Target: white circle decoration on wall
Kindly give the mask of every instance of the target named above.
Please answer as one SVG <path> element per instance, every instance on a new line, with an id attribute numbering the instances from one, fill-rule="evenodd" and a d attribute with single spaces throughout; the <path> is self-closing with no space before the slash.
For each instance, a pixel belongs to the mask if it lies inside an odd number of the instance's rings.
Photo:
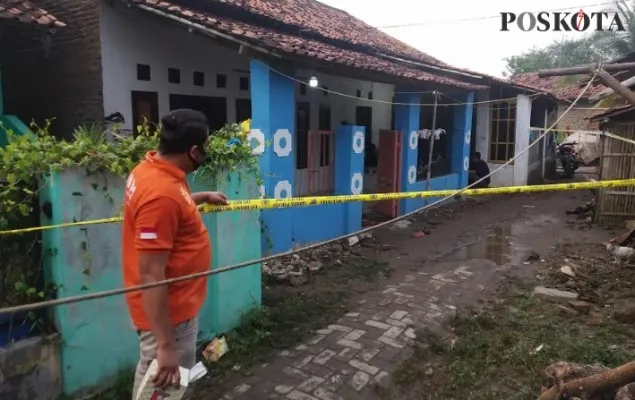
<path id="1" fill-rule="evenodd" d="M 352 148 L 354 153 L 356 154 L 360 154 L 364 151 L 365 147 L 365 142 L 364 133 L 361 131 L 356 131 L 353 136 Z"/>
<path id="2" fill-rule="evenodd" d="M 266 194 L 266 192 L 265 185 L 260 185 L 259 190 L 261 200 L 262 199 L 264 199 Z"/>
<path id="3" fill-rule="evenodd" d="M 276 185 L 274 189 L 274 198 L 277 199 L 291 198 L 292 196 L 292 187 L 289 181 L 287 180 L 282 180 L 284 181 L 279 181 Z"/>
<path id="4" fill-rule="evenodd" d="M 417 175 L 417 171 L 416 166 L 410 166 L 408 170 L 408 181 L 411 185 L 412 184 L 416 182 Z"/>
<path id="5" fill-rule="evenodd" d="M 411 150 L 416 150 L 418 145 L 419 136 L 420 136 L 419 132 L 415 131 L 413 131 L 410 133 L 409 140 L 409 146 Z"/>
<path id="6" fill-rule="evenodd" d="M 248 134 L 246 138 L 248 142 L 252 149 L 252 155 L 260 155 L 264 153 L 265 149 L 265 137 L 263 132 L 259 129 L 252 129 Z"/>
<path id="7" fill-rule="evenodd" d="M 362 194 L 363 186 L 363 177 L 361 173 L 355 173 L 352 175 L 351 182 L 351 194 L 356 195 Z"/>
<path id="8" fill-rule="evenodd" d="M 469 169 L 469 159 L 470 158 L 466 157 L 464 159 L 464 164 L 463 166 L 465 171 L 468 171 Z"/>
<path id="9" fill-rule="evenodd" d="M 467 130 L 469 131 L 466 131 L 465 136 L 465 142 L 466 144 L 470 144 L 471 140 L 471 130 Z"/>
<path id="10" fill-rule="evenodd" d="M 281 157 L 285 157 L 289 156 L 293 148 L 292 143 L 292 135 L 288 129 L 278 129 L 275 133 L 273 137 L 273 147 L 275 154 Z"/>

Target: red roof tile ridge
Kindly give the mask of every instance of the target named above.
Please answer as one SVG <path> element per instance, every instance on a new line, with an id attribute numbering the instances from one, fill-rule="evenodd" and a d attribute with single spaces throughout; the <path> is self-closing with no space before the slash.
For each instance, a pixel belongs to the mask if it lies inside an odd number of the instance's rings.
<path id="1" fill-rule="evenodd" d="M 320 59 L 324 61 L 351 67 L 370 70 L 404 78 L 475 90 L 476 89 L 483 89 L 487 86 L 465 82 L 455 79 L 432 74 L 369 54 L 346 49 L 316 40 L 273 30 L 272 28 L 253 25 L 245 22 L 215 15 L 209 12 L 197 11 L 173 4 L 167 1 L 145 0 L 134 0 L 137 4 L 198 23 L 205 26 L 237 37 L 243 40 L 257 41 L 259 44 L 274 48 L 278 51 L 288 53 Z"/>
<path id="2" fill-rule="evenodd" d="M 515 75 L 510 77 L 509 81 L 515 84 L 523 84 L 530 85 L 550 93 L 561 100 L 572 100 L 576 98 L 583 89 L 581 84 L 586 82 L 580 82 L 580 84 L 572 82 L 567 83 L 564 77 L 540 77 L 537 72 L 528 72 Z M 606 88 L 603 84 L 593 84 L 582 98 L 586 99 L 600 92 Z"/>
<path id="3" fill-rule="evenodd" d="M 47 26 L 62 27 L 67 25 L 47 11 L 39 7 L 32 2 L 27 0 L 0 0 L 0 18 L 11 19 L 15 19 L 21 22 L 38 24 Z"/>
<path id="4" fill-rule="evenodd" d="M 343 10 L 320 2 L 316 0 L 209 0 L 214 2 L 227 4 L 242 8 L 254 14 L 261 15 L 284 23 L 313 31 L 328 39 L 345 41 L 354 45 L 360 45 L 370 48 L 374 48 L 416 60 L 430 63 L 441 66 L 448 65 L 442 61 L 414 47 L 409 45 L 371 25 Z M 339 18 L 315 16 L 321 12 L 332 13 L 350 20 L 352 26 L 348 26 Z"/>

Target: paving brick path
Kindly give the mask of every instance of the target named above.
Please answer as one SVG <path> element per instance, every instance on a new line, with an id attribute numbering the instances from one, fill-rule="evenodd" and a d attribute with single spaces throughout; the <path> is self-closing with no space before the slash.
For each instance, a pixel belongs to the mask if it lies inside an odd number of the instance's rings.
<path id="1" fill-rule="evenodd" d="M 418 329 L 424 327 L 435 328 L 449 314 L 453 314 L 458 304 L 474 302 L 475 295 L 484 289 L 483 285 L 496 276 L 496 269 L 491 262 L 483 260 L 470 261 L 470 267 L 460 263 L 440 262 L 427 265 L 424 272 L 413 272 L 404 276 L 399 283 L 386 286 L 383 290 L 367 295 L 348 313 L 340 318 L 337 323 L 315 332 L 314 337 L 292 349 L 280 352 L 271 362 L 255 368 L 251 371 L 252 375 L 224 395 L 224 400 L 271 399 L 310 400 L 368 400 L 378 398 L 374 385 L 384 383 L 404 359 L 410 355 L 412 342 Z"/>

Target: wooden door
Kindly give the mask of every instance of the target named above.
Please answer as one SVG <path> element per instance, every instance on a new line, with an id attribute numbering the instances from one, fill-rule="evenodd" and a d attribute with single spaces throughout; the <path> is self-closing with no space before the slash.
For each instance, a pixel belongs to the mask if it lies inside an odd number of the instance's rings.
<path id="1" fill-rule="evenodd" d="M 386 130 L 381 130 L 379 136 L 379 153 L 377 179 L 377 193 L 391 193 L 400 191 L 401 161 L 402 134 L 398 131 Z M 376 206 L 376 210 L 391 218 L 396 218 L 399 214 L 399 200 L 386 200 L 377 202 Z"/>

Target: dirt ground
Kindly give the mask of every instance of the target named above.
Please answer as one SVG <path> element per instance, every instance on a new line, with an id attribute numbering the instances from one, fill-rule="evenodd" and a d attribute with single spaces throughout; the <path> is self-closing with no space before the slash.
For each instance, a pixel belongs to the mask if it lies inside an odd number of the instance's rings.
<path id="1" fill-rule="evenodd" d="M 635 272 L 622 268 L 618 271 L 608 263 L 608 255 L 602 244 L 622 231 L 592 226 L 565 213 L 591 199 L 589 191 L 462 199 L 392 227 L 379 229 L 355 246 L 336 245 L 302 256 L 306 262 L 320 262 L 322 269 L 299 287 L 265 278 L 263 285 L 263 307 L 245 316 L 241 327 L 227 334 L 230 351 L 220 362 L 209 365 L 209 374 L 192 386 L 187 399 L 391 400 L 396 399 L 534 399 L 541 388 L 540 371 L 554 361 L 599 362 L 611 367 L 632 356 L 628 329 L 612 316 L 630 296 L 630 284 Z M 530 295 L 535 284 L 578 292 L 588 306 L 557 304 Z M 99 399 L 125 399 L 127 382 Z M 559 269 L 566 264 L 579 274 L 573 278 L 562 274 Z"/>
<path id="2" fill-rule="evenodd" d="M 563 279 L 558 270 L 566 257 L 578 270 L 589 269 L 595 275 L 601 267 L 610 278 L 612 267 L 606 266 L 607 254 L 601 243 L 617 235 L 621 231 L 591 226 L 583 220 L 566 214 L 566 210 L 583 204 L 592 197 L 588 191 L 462 199 L 393 227 L 380 229 L 352 249 L 329 249 L 323 257 L 325 268 L 305 285 L 297 287 L 271 282 L 266 286 L 264 304 L 270 316 L 254 315 L 248 325 L 257 328 L 265 340 L 253 339 L 252 327 L 228 338 L 230 345 L 238 344 L 240 356 L 235 354 L 211 368 L 210 376 L 196 385 L 190 398 L 203 399 L 391 399 L 448 398 L 491 399 L 509 395 L 509 386 L 518 398 L 533 398 L 540 385 L 540 370 L 561 356 L 575 355 L 577 350 L 568 346 L 555 356 L 546 349 L 521 381 L 527 388 L 512 383 L 501 385 L 493 384 L 507 365 L 495 357 L 501 368 L 489 371 L 489 384 L 472 376 L 480 376 L 480 367 L 459 358 L 492 357 L 485 349 L 497 348 L 501 357 L 512 357 L 506 363 L 526 364 L 531 351 L 542 344 L 545 349 L 551 348 L 542 331 L 522 342 L 526 353 L 507 354 L 492 343 L 468 343 L 464 354 L 429 352 L 449 331 L 456 338 L 463 334 L 476 340 L 473 330 L 483 328 L 461 323 L 465 311 L 479 305 L 474 315 L 485 312 L 509 314 L 507 309 L 520 309 L 515 318 L 504 318 L 513 333 L 530 332 L 533 325 L 545 328 L 545 314 L 558 320 L 549 322 L 556 329 L 567 330 L 569 321 L 561 317 L 582 319 L 570 306 L 550 307 L 529 296 L 534 284 L 579 290 L 583 298 L 594 304 L 599 300 L 595 288 L 604 284 L 582 279 Z M 586 343 L 593 350 L 571 361 L 596 361 L 611 365 L 623 360 L 626 352 L 618 356 Z M 617 328 L 607 336 L 612 340 L 623 334 Z M 567 334 L 562 337 L 575 342 L 575 335 Z M 586 309 L 588 319 L 599 317 Z M 521 340 L 523 335 L 500 340 Z M 508 373 L 510 380 L 517 381 L 518 377 Z M 604 345 L 609 339 L 605 338 L 596 347 Z M 397 322 L 394 315 L 406 316 Z M 431 313 L 425 307 L 441 311 Z M 493 390 L 481 390 L 483 384 Z M 486 337 L 499 338 L 489 332 Z M 490 364 L 486 358 L 478 363 Z"/>

